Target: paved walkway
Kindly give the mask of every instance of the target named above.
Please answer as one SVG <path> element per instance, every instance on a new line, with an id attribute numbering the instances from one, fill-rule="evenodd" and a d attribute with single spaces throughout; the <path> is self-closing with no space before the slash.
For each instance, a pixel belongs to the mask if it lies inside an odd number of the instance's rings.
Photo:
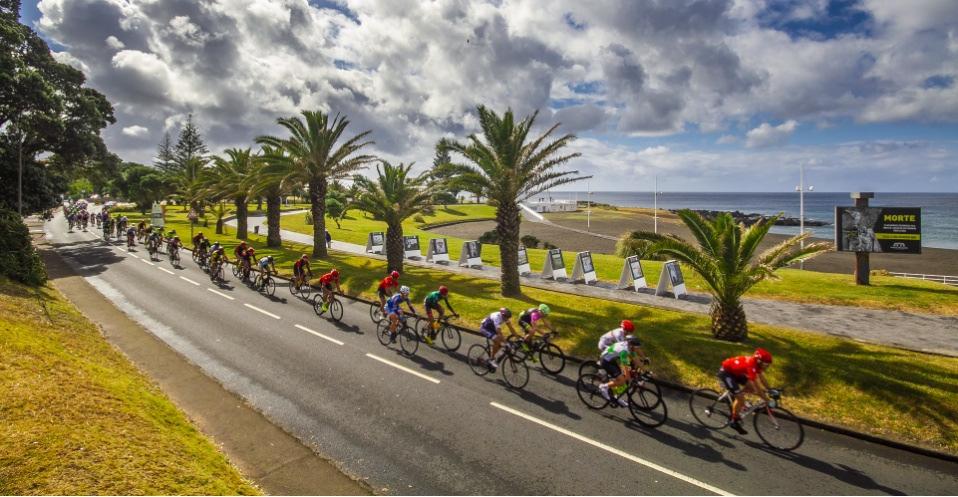
<path id="1" fill-rule="evenodd" d="M 750 322 L 770 324 L 848 338 L 862 342 L 883 344 L 906 349 L 958 357 L 958 318 L 853 307 L 795 303 L 770 300 L 745 299 L 744 306 Z M 612 283 L 601 281 L 593 285 L 578 284 L 541 278 L 537 273 L 522 277 L 522 284 L 531 287 L 658 308 L 708 314 L 711 298 L 702 294 L 690 294 L 688 298 L 678 299 L 655 296 L 650 288 L 642 292 L 615 289 Z M 485 266 L 481 269 L 458 267 L 454 261 L 449 265 L 430 263 L 423 260 L 406 259 L 407 264 L 488 279 L 499 280 L 499 267 Z M 365 253 L 365 246 L 333 240 L 331 249 L 381 259 L 386 257 Z M 312 236 L 286 230 L 281 230 L 283 239 L 312 246 Z M 265 233 L 265 216 L 250 216 L 249 227 L 260 225 L 260 232 Z M 290 211 L 282 215 L 298 214 L 304 211 Z M 235 225 L 235 220 L 228 220 L 228 224 Z"/>

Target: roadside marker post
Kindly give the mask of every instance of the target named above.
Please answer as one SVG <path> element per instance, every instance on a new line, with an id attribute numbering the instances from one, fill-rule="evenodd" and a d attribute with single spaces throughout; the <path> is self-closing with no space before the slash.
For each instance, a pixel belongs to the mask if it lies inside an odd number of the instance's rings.
<path id="1" fill-rule="evenodd" d="M 682 296 L 687 294 L 686 288 L 680 266 L 676 260 L 668 260 L 663 265 L 659 280 L 655 294 L 657 296 L 662 296 L 666 294 L 670 291 L 677 300 Z"/>
<path id="2" fill-rule="evenodd" d="M 642 288 L 647 288 L 647 284 L 641 262 L 638 256 L 631 256 L 625 259 L 617 289 L 625 289 L 631 286 L 635 292 Z"/>

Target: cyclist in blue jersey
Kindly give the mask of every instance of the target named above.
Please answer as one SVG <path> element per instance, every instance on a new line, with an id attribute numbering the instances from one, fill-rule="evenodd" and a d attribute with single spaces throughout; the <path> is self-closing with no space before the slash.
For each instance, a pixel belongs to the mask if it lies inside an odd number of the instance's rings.
<path id="1" fill-rule="evenodd" d="M 416 313 L 409 298 L 410 288 L 404 285 L 400 289 L 399 293 L 393 295 L 386 300 L 386 312 L 389 320 L 390 342 L 394 343 L 397 336 L 397 330 L 398 324 L 402 315 L 402 303 L 405 302 L 412 314 Z"/>

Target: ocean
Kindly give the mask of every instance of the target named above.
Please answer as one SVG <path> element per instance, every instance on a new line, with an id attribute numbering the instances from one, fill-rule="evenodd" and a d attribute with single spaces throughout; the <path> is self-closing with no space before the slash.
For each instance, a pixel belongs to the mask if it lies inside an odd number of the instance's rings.
<path id="1" fill-rule="evenodd" d="M 778 193 L 736 193 L 676 192 L 666 191 L 658 195 L 658 205 L 660 209 L 677 209 L 686 208 L 708 210 L 733 211 L 771 215 L 783 212 L 788 216 L 797 218 L 799 214 L 799 196 L 798 192 Z M 929 247 L 958 249 L 958 193 L 876 193 L 870 204 L 876 206 L 905 207 L 922 207 L 922 246 Z M 853 206 L 854 202 L 847 192 L 805 192 L 805 220 L 828 221 L 830 225 L 819 227 L 806 227 L 818 238 L 834 239 L 834 207 L 839 206 Z M 594 202 L 626 207 L 653 207 L 653 192 L 592 192 L 592 198 Z M 586 192 L 555 192 L 545 194 L 557 199 L 573 199 L 586 200 Z M 799 227 L 775 226 L 770 232 L 782 234 L 798 234 Z"/>

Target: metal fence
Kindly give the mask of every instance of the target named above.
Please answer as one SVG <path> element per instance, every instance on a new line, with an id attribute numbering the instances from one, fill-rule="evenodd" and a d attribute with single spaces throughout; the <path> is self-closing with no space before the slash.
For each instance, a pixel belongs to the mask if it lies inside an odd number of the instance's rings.
<path id="1" fill-rule="evenodd" d="M 942 283 L 953 286 L 958 286 L 958 276 L 936 275 L 932 275 L 909 273 L 889 272 L 888 275 L 910 279 L 917 279 Z"/>

